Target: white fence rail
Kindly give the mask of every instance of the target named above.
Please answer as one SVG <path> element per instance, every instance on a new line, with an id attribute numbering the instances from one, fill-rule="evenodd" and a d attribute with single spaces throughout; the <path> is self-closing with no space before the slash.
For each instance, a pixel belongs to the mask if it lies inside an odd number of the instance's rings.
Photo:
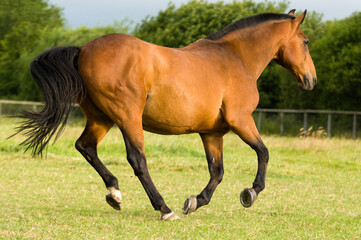
<path id="1" fill-rule="evenodd" d="M 309 114 L 327 114 L 327 134 L 330 138 L 332 135 L 332 115 L 349 115 L 353 116 L 352 129 L 352 138 L 355 139 L 357 138 L 357 121 L 359 115 L 361 115 L 361 111 L 346 111 L 324 110 L 305 110 L 283 109 L 265 109 L 259 108 L 254 111 L 258 114 L 257 124 L 257 128 L 261 131 L 262 127 L 263 115 L 265 113 L 275 113 L 279 114 L 280 118 L 280 134 L 284 136 L 285 130 L 285 114 L 303 114 L 303 129 L 307 131 L 309 122 L 308 119 Z M 8 104 L 9 105 L 21 105 L 32 106 L 33 111 L 36 111 L 38 106 L 44 105 L 44 103 L 38 102 L 23 101 L 5 100 L 0 100 L 0 118 L 2 115 L 2 105 Z M 77 103 L 75 106 L 78 107 Z"/>

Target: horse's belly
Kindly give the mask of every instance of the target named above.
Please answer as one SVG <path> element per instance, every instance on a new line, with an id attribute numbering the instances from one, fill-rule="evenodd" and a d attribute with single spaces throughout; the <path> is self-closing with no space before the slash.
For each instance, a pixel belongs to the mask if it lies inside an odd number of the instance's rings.
<path id="1" fill-rule="evenodd" d="M 150 118 L 147 116 L 143 116 L 143 129 L 147 131 L 160 134 L 173 135 L 181 134 L 190 133 L 194 132 L 194 129 L 190 126 L 173 124 L 168 122 L 156 119 Z"/>
<path id="2" fill-rule="evenodd" d="M 216 112 L 207 111 L 203 111 L 199 109 L 192 109 L 188 111 L 181 107 L 180 108 L 168 106 L 167 107 L 154 109 L 146 106 L 142 117 L 143 125 L 144 130 L 155 133 L 171 135 L 176 134 L 199 133 L 204 133 L 217 131 L 225 129 L 226 127 L 220 113 Z"/>
<path id="3" fill-rule="evenodd" d="M 171 79 L 171 81 L 167 78 L 162 79 L 155 83 L 148 92 L 142 118 L 143 122 L 143 128 L 147 131 L 164 134 L 175 134 L 198 133 L 211 132 L 223 127 L 224 122 L 220 110 L 222 103 L 222 96 L 221 92 L 213 86 L 215 84 L 208 84 L 200 79 L 196 79 L 190 75 L 184 74 L 189 77 Z"/>

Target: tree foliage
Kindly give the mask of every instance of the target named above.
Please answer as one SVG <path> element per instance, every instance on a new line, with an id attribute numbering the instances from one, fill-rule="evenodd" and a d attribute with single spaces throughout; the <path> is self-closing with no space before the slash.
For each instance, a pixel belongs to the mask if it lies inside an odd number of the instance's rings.
<path id="1" fill-rule="evenodd" d="M 1 96 L 11 96 L 15 97 L 18 93 L 19 81 L 18 75 L 19 71 L 18 66 L 20 56 L 29 49 L 34 48 L 44 28 L 50 28 L 59 27 L 63 25 L 63 19 L 61 13 L 61 9 L 57 7 L 48 4 L 42 0 L 34 0 L 30 1 L 26 0 L 1 0 L 0 15 L 0 86 L 1 84 L 0 92 Z"/>
<path id="2" fill-rule="evenodd" d="M 321 93 L 317 102 L 318 107 L 338 109 L 361 110 L 361 24 L 361 11 L 347 18 L 337 21 L 331 21 L 327 22 L 321 37 L 313 46 L 313 53 L 319 78 L 323 80 L 319 82 Z"/>

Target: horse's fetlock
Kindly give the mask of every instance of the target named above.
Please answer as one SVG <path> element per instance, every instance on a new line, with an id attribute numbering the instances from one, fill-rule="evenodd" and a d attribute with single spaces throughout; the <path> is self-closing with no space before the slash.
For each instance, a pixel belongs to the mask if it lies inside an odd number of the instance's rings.
<path id="1" fill-rule="evenodd" d="M 110 177 L 109 175 L 109 180 L 107 185 L 105 186 L 108 188 L 113 187 L 118 190 L 119 190 L 118 184 L 118 180 L 115 176 L 111 175 Z"/>
<path id="2" fill-rule="evenodd" d="M 265 189 L 265 185 L 264 181 L 263 183 L 258 183 L 254 182 L 253 185 L 253 189 L 256 189 L 254 190 L 258 193 L 257 194 Z"/>
<path id="3" fill-rule="evenodd" d="M 202 193 L 196 197 L 197 201 L 197 208 L 199 208 L 201 206 L 208 205 L 210 201 L 210 196 L 209 198 L 206 194 L 202 194 Z"/>

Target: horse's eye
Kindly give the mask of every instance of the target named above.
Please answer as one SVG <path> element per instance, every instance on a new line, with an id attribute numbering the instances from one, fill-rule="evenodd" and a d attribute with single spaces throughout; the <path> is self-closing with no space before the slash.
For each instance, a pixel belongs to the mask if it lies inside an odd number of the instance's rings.
<path id="1" fill-rule="evenodd" d="M 309 40 L 304 40 L 304 44 L 307 45 L 309 44 Z"/>

